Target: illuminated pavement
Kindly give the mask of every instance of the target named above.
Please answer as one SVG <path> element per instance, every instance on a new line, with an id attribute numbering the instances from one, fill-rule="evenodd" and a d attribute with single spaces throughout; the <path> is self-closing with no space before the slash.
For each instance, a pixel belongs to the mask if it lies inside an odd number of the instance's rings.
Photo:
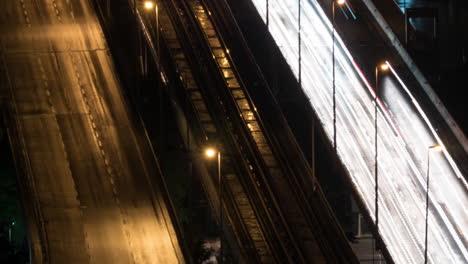
<path id="1" fill-rule="evenodd" d="M 395 74 L 388 73 L 381 73 L 378 125 L 379 187 L 379 223 L 380 233 L 395 263 L 423 263 L 424 257 L 425 199 L 428 147 L 435 144 L 443 143 L 426 119 L 424 114 L 402 83 L 395 78 Z M 354 62 L 339 36 L 336 36 L 335 53 L 336 57 L 337 121 L 337 151 L 359 193 L 363 198 L 371 216 L 375 219 L 374 213 L 375 187 L 374 176 L 374 91 Z M 431 151 L 430 176 L 429 248 L 429 263 L 468 263 L 466 231 L 468 227 L 468 207 L 467 184 L 445 149 L 443 153 Z M 314 0 L 302 2 L 301 24 L 302 32 L 302 86 L 331 141 L 333 140 L 331 25 L 319 5 Z M 298 75 L 297 1 L 287 1 L 269 0 L 269 29 L 276 42 L 296 76 Z M 265 22 L 266 0 L 252 0 Z M 373 81 L 373 75 L 368 78 Z"/>
<path id="2" fill-rule="evenodd" d="M 25 204 L 29 223 L 33 263 L 184 263 L 183 258 L 167 208 L 159 169 L 142 135 L 134 129 L 121 93 L 119 84 L 99 22 L 88 1 L 81 0 L 43 1 L 20 0 L 16 1 L 0 1 L 2 73 L 7 73 L 1 79 L 3 89 L 11 89 L 13 96 L 10 101 L 15 107 L 18 132 L 14 137 L 23 144 L 14 148 L 15 156 L 25 169 L 26 176 L 19 176 L 22 194 L 29 198 Z"/>

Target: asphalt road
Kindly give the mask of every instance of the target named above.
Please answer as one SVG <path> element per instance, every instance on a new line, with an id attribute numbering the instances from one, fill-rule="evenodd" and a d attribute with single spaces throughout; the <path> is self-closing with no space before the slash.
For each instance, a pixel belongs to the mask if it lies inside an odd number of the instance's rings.
<path id="1" fill-rule="evenodd" d="M 424 256 L 427 156 L 429 145 L 444 144 L 424 115 L 424 110 L 420 111 L 414 98 L 404 90 L 404 85 L 394 80 L 383 80 L 379 88 L 378 115 L 379 231 L 395 263 L 424 263 Z M 373 80 L 373 76 L 365 77 L 338 35 L 336 35 L 335 53 L 336 65 L 336 106 L 337 148 L 338 154 L 358 192 L 362 197 L 370 215 L 375 220 L 375 182 L 374 167 L 375 163 L 374 88 L 367 79 Z M 465 207 L 468 203 L 467 184 L 445 148 L 443 153 L 431 153 L 431 181 L 429 220 L 429 244 L 428 249 L 429 263 L 464 263 L 468 262 L 466 231 L 468 227 L 468 212 Z M 332 143 L 333 141 L 332 64 L 332 47 L 331 24 L 322 9 L 316 1 L 302 1 L 301 26 L 302 85 L 304 90 Z M 296 77 L 298 76 L 298 1 L 294 0 L 287 1 L 269 0 L 269 30 Z M 262 18 L 266 21 L 266 0 L 253 0 Z"/>
<path id="2" fill-rule="evenodd" d="M 32 242 L 33 263 L 184 263 L 172 221 L 169 216 L 160 181 L 159 169 L 146 145 L 141 142 L 142 131 L 137 131 L 131 123 L 111 57 L 97 17 L 89 2 L 85 0 L 20 0 L 16 1 L 0 1 L 1 52 L 5 78 L 1 83 L 7 83 L 12 92 L 10 102 L 15 108 L 19 134 L 13 135 L 22 145 L 24 149 L 14 149 L 15 156 L 25 169 L 28 188 L 20 190 L 35 200 L 28 202 L 29 225 Z"/>

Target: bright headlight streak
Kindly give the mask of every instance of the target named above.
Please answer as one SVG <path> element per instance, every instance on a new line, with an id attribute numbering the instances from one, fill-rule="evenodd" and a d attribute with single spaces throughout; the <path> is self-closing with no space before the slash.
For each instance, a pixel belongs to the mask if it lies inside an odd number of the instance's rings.
<path id="1" fill-rule="evenodd" d="M 354 68 L 358 72 L 359 76 L 366 86 L 373 97 L 375 97 L 375 91 L 369 83 L 367 79 L 363 74 L 359 66 L 358 66 L 349 52 L 345 47 L 346 47 L 344 43 L 339 35 L 335 35 L 336 40 L 343 49 L 342 49 L 345 53 L 349 61 L 351 61 Z M 377 100 L 380 110 L 383 111 L 384 116 L 388 121 L 391 125 L 395 133 L 401 136 L 401 132 L 399 130 L 396 126 L 392 118 L 389 114 L 388 111 L 379 98 Z M 343 62 L 339 64 L 341 64 L 347 73 L 347 76 L 355 76 L 351 73 L 354 71 L 345 63 L 345 59 L 343 57 Z M 340 54 L 338 52 L 338 58 L 340 58 Z M 355 81 L 358 82 L 354 77 L 353 82 Z M 325 16 L 323 13 L 321 15 Z M 388 62 L 386 63 L 390 66 Z M 318 11 L 322 11 L 321 9 Z"/>
<path id="2" fill-rule="evenodd" d="M 358 135 L 354 135 L 357 137 L 357 140 L 362 141 L 365 146 L 367 142 L 367 144 L 369 148 L 373 147 L 371 146 L 369 141 L 364 141 L 361 136 L 360 133 L 356 134 Z M 346 115 L 355 115 L 355 112 L 351 111 L 350 112 L 346 111 L 341 111 Z M 401 208 L 401 205 L 398 205 L 394 204 L 394 203 L 399 201 L 396 199 L 395 200 L 391 200 L 390 203 L 393 203 L 396 208 Z M 403 224 L 403 228 L 404 228 L 409 232 L 410 230 L 404 222 Z M 411 238 L 414 244 L 417 245 L 413 236 L 411 236 Z M 407 252 L 407 250 L 405 250 L 405 254 L 406 256 L 410 256 L 412 255 Z M 389 226 L 395 226 L 395 223 L 390 219 L 393 223 L 388 225 Z M 360 132 L 363 132 L 362 127 L 358 126 L 356 127 L 362 131 Z M 362 108 L 360 104 L 356 104 L 361 108 L 363 112 L 365 112 Z M 402 211 L 397 211 L 398 214 L 402 215 Z M 395 232 L 391 232 L 392 236 L 396 233 Z M 391 239 L 392 240 L 390 240 L 386 242 L 396 241 Z M 348 104 L 347 100 L 343 103 Z M 355 120 L 359 119 L 356 117 L 354 117 Z M 412 221 L 408 224 L 412 225 Z M 383 124 L 388 125 L 388 122 Z M 371 173 L 368 174 L 372 177 Z M 393 189 L 397 189 L 394 186 Z M 392 185 L 390 180 L 390 185 Z M 366 133 L 361 133 L 361 134 L 365 134 Z M 362 165 L 365 166 L 365 164 Z M 352 118 L 347 118 L 350 119 Z"/>
<path id="3" fill-rule="evenodd" d="M 438 204 L 437 199 L 435 199 L 431 192 L 430 198 L 436 210 L 441 217 L 449 231 L 452 235 L 453 236 L 455 236 L 455 231 L 452 225 L 449 220 L 445 217 L 445 215 L 443 211 Z M 425 183 L 424 178 L 420 171 L 419 171 L 411 158 L 409 153 L 404 148 L 400 150 L 400 152 L 405 154 L 406 157 L 407 155 L 407 159 L 412 170 L 415 175 L 419 175 L 419 176 L 415 178 L 419 181 L 420 186 L 424 186 Z M 440 237 L 439 233 L 434 231 L 436 231 L 437 230 L 433 230 L 433 234 L 438 235 L 439 241 L 443 242 L 443 244 L 448 245 L 448 243 L 446 239 Z M 447 246 L 446 247 L 442 247 L 442 249 L 447 253 L 444 255 L 452 257 L 454 253 L 453 250 L 451 253 L 447 252 L 448 248 L 451 248 Z M 414 196 L 415 192 L 410 192 L 410 195 L 414 198 L 412 199 L 417 200 Z M 423 208 L 419 206 L 419 211 L 421 211 L 422 213 Z M 459 249 L 463 250 L 463 246 Z M 434 215 L 430 217 L 435 217 Z M 452 261 L 454 261 L 453 258 Z M 423 239 L 422 237 L 421 240 Z"/>
<path id="4" fill-rule="evenodd" d="M 468 259 L 468 254 L 454 227 L 450 221 L 446 216 L 445 212 L 440 208 L 439 204 L 432 194 L 430 194 L 430 199 L 434 205 L 435 208 L 438 212 L 447 226 L 449 231 L 456 242 L 465 259 Z M 427 117 L 415 99 L 401 80 L 398 75 L 394 70 L 388 62 L 387 64 L 389 65 L 392 72 L 406 92 L 410 97 L 412 102 L 418 110 L 418 111 L 430 129 L 434 137 L 436 137 L 437 141 L 441 142 L 435 130 L 430 123 Z M 451 158 L 443 144 L 439 143 L 443 148 L 443 152 L 447 159 L 450 161 Z M 421 179 L 421 185 L 426 184 L 422 180 L 420 176 L 416 178 Z M 448 163 L 453 167 L 454 162 L 453 161 Z M 457 167 L 455 165 L 456 170 L 453 172 L 459 172 Z M 413 169 L 415 165 L 411 162 Z M 466 183 L 464 180 L 465 187 L 466 189 Z M 463 176 L 460 177 L 463 179 Z"/>
<path id="5" fill-rule="evenodd" d="M 397 197 L 396 193 L 407 193 L 413 200 L 417 200 L 415 193 L 411 191 L 406 191 L 408 190 L 397 187 L 392 179 L 389 179 L 387 184 L 392 187 L 393 191 L 391 193 L 392 196 L 395 196 L 396 199 L 391 199 L 399 205 L 395 208 L 405 208 L 402 203 Z M 416 233 L 420 235 L 422 234 L 417 232 L 414 234 L 415 227 L 413 221 L 408 221 L 402 223 L 414 244 L 414 247 L 419 249 L 422 253 L 421 247 L 418 246 L 418 239 L 415 238 Z M 411 218 L 403 211 L 397 210 L 396 212 L 404 219 Z M 424 210 L 417 202 L 416 205 L 417 209 L 422 215 Z M 382 177 L 383 181 L 384 180 L 392 177 Z M 395 174 L 403 174 L 403 171 Z M 389 155 L 386 152 L 382 155 Z M 422 237 L 419 242 L 423 241 Z M 410 213 L 414 213 L 414 211 L 410 211 Z M 412 218 L 414 219 L 414 217 L 410 217 Z M 407 227 L 410 226 L 410 228 Z"/>
<path id="6" fill-rule="evenodd" d="M 346 122 L 346 133 L 341 132 L 337 134 L 339 141 L 345 142 L 344 147 L 339 147 L 339 154 L 351 175 L 353 181 L 365 198 L 366 204 L 369 209 L 373 207 L 366 201 L 370 199 L 372 205 L 372 196 L 368 190 L 372 188 L 372 177 L 368 177 L 369 167 L 369 161 L 372 159 L 367 155 L 365 163 L 362 157 L 361 148 L 367 144 L 362 144 L 363 135 L 372 135 L 373 131 L 366 122 L 373 116 L 369 114 L 369 109 L 373 105 L 372 101 L 374 92 L 369 84 L 343 44 L 341 38 L 336 34 L 337 48 L 336 57 L 338 73 L 338 77 L 344 74 L 344 79 L 337 78 L 337 99 L 341 97 L 358 97 L 366 106 L 367 110 L 362 109 L 363 106 L 359 105 L 358 113 L 349 100 L 345 98 L 338 104 L 343 104 L 336 109 L 344 112 L 337 115 L 337 122 Z M 330 29 L 331 25 L 327 19 L 324 19 L 323 12 L 320 8 L 312 9 L 308 2 L 304 4 L 304 10 L 313 10 L 310 12 L 305 12 L 304 17 L 315 17 L 311 27 L 304 27 L 303 36 L 303 78 L 303 83 L 308 86 L 304 91 L 317 114 L 320 118 L 319 122 L 324 124 L 324 128 L 329 138 L 332 132 L 332 128 L 330 122 L 332 114 L 330 105 L 331 105 L 330 85 L 327 81 L 326 77 L 330 75 L 330 51 L 331 45 L 311 44 L 310 43 L 322 42 L 327 44 L 331 44 L 331 36 L 319 25 L 324 23 Z M 270 29 L 275 40 L 281 48 L 280 49 L 297 78 L 297 22 L 294 15 L 297 8 L 297 1 L 283 1 L 277 4 L 278 9 L 274 10 L 270 8 Z M 396 188 L 407 188 L 401 183 L 394 185 L 398 182 L 389 179 L 398 179 L 397 175 L 404 175 L 408 173 L 398 164 L 404 161 L 401 157 L 392 158 L 389 153 L 378 155 L 384 160 L 388 160 L 387 164 L 382 164 L 382 171 L 391 171 L 394 163 L 398 169 L 389 174 L 381 172 L 382 179 L 387 178 L 392 182 L 386 188 L 384 184 L 380 186 L 389 190 L 382 189 L 381 192 L 389 196 L 388 205 L 404 201 L 405 205 L 396 205 L 402 207 L 415 203 L 420 208 L 419 204 L 414 202 L 422 200 L 416 198 L 415 193 L 422 193 L 413 186 L 411 191 L 406 191 L 408 197 L 398 197 Z M 379 118 L 379 125 L 383 134 L 378 136 L 383 140 L 378 144 L 386 147 L 394 145 L 396 140 L 403 150 L 406 146 L 401 133 L 395 125 L 386 108 L 380 100 L 378 100 L 379 108 L 379 116 L 384 115 L 384 118 Z M 396 256 L 395 259 L 403 263 L 419 263 L 419 261 L 414 262 L 414 258 L 421 254 L 409 253 L 413 258 L 408 258 L 408 253 L 411 249 L 409 245 L 396 243 L 391 245 L 389 249 L 392 256 Z M 402 208 L 396 208 L 395 212 L 400 215 L 401 224 L 405 225 L 409 223 L 413 224 L 420 223 L 422 217 L 416 218 L 418 213 Z M 395 233 L 402 232 L 399 230 L 395 230 L 391 225 L 387 224 L 381 228 L 383 236 L 388 237 L 391 241 Z M 367 95 L 361 92 L 361 89 L 352 89 L 359 87 L 361 83 L 357 84 L 354 77 L 356 73 L 370 92 Z M 386 209 L 382 213 L 391 217 L 387 220 L 391 222 L 397 220 L 396 215 L 392 216 Z M 390 126 L 397 137 L 393 138 L 390 133 L 385 132 L 385 126 Z M 316 61 L 317 65 L 310 69 L 305 59 Z M 354 140 L 362 146 L 358 147 L 348 143 Z M 442 230 L 438 229 L 434 234 L 436 237 L 440 237 Z M 415 169 L 410 157 L 409 166 L 413 172 Z M 359 120 L 360 116 L 366 117 L 367 121 Z M 409 240 L 413 240 L 411 237 L 411 232 L 407 232 Z M 294 12 L 288 12 L 292 7 L 296 8 Z M 362 171 L 366 171 L 366 177 L 363 178 Z M 404 212 L 409 212 L 413 216 L 407 216 Z M 415 177 L 416 181 L 420 181 L 420 176 Z M 312 30 L 306 31 L 312 27 L 315 29 L 312 34 Z M 280 11 L 282 15 L 274 16 Z M 314 55 L 306 57 L 306 53 Z M 342 88 L 342 82 L 347 83 Z M 408 222 L 409 218 L 417 221 L 412 221 Z M 411 201 L 404 200 L 411 197 Z M 409 157 L 409 154 L 404 154 L 405 157 Z M 291 5 L 284 4 L 284 2 L 290 3 Z M 369 138 L 366 142 L 364 138 L 364 142 L 369 143 Z M 317 17 L 315 13 L 321 14 Z M 306 18 L 303 22 L 308 22 Z M 344 57 L 348 57 L 348 62 Z M 332 79 L 327 79 L 330 83 Z M 387 121 L 382 124 L 382 120 Z M 266 3 L 263 1 L 255 1 L 259 2 Z M 309 35 L 314 38 L 308 38 Z M 352 122 L 352 120 L 361 122 Z M 270 7 L 276 6 L 271 4 Z M 342 56 L 343 52 L 346 56 Z M 340 123 L 342 127 L 344 123 Z"/>
<path id="7" fill-rule="evenodd" d="M 408 160 L 413 171 L 416 175 L 420 174 L 419 170 L 417 170 L 416 166 L 409 157 L 409 153 L 404 149 L 399 150 L 408 156 Z M 452 257 L 454 253 L 453 251 L 449 253 L 448 250 L 448 244 L 446 240 L 438 236 L 438 240 L 447 246 L 440 248 L 445 251 L 445 255 Z M 435 204 L 436 210 L 440 215 L 441 211 L 440 208 L 436 203 L 436 198 L 435 200 L 431 194 L 429 199 Z M 416 203 L 419 213 L 423 214 L 425 207 L 421 204 Z M 412 200 L 417 201 L 415 194 L 417 192 L 409 192 L 409 195 L 414 199 Z M 406 223 L 412 226 L 411 230 L 415 230 L 416 229 L 412 221 Z M 422 187 L 426 183 L 422 181 L 421 177 L 417 177 Z M 442 216 L 441 216 L 446 225 L 447 226 L 452 225 Z M 420 241 L 423 241 L 424 237 L 423 238 L 423 232 L 419 233 L 420 237 Z M 439 234 L 438 230 L 432 230 L 432 234 Z M 413 232 L 414 231 L 410 231 L 411 237 L 413 237 L 413 241 L 415 241 Z M 393 181 L 389 181 L 389 185 L 394 185 Z M 386 147 L 382 151 L 386 152 Z M 431 217 L 432 218 L 436 217 L 433 214 Z M 453 230 L 449 227 L 449 231 Z M 394 187 L 393 190 L 398 189 Z M 402 174 L 405 172 L 399 172 Z M 453 257 L 451 261 L 454 261 Z"/>
<path id="8" fill-rule="evenodd" d="M 466 220 L 463 222 L 464 219 L 466 219 L 466 209 L 465 203 L 461 201 L 461 198 L 455 190 L 457 186 L 453 186 L 457 182 L 449 181 L 450 174 L 445 175 L 447 176 L 442 175 L 442 177 L 435 177 L 433 181 L 437 181 L 438 179 L 445 182 L 445 184 L 436 184 L 436 182 L 432 183 L 431 202 L 432 201 L 436 202 L 440 199 L 433 198 L 441 195 L 444 196 L 443 201 L 446 201 L 445 204 L 450 209 L 451 214 L 455 214 L 451 220 L 447 218 L 444 210 L 439 206 L 439 202 L 436 203 L 436 209 L 442 218 L 449 230 L 448 231 L 452 234 L 457 245 L 462 253 L 462 255 L 466 258 L 467 254 L 463 243 L 457 234 L 457 230 L 464 230 L 466 225 Z M 445 194 L 438 191 L 438 186 L 452 186 L 447 193 Z M 441 164 L 442 161 L 439 159 L 434 159 L 432 163 L 438 168 L 444 168 Z M 419 178 L 422 186 L 425 184 L 422 174 Z M 463 185 L 459 186 L 462 188 L 462 195 L 464 195 L 463 190 L 465 190 Z M 412 97 L 412 104 L 417 103 Z M 457 207 L 454 207 L 456 201 L 458 201 Z M 405 111 L 407 110 L 402 107 L 399 107 Z M 447 195 L 451 196 L 450 199 L 446 197 Z M 422 121 L 427 123 L 427 120 Z M 448 168 L 450 168 L 450 162 Z M 452 167 L 452 173 L 454 172 Z M 452 219 L 455 223 L 452 223 Z M 446 241 L 445 237 L 443 241 Z M 459 222 L 461 219 L 462 223 Z M 454 190 L 453 192 L 450 190 Z"/>
<path id="9" fill-rule="evenodd" d="M 414 104 L 421 116 L 424 120 L 430 129 L 433 135 L 436 139 L 437 140 L 437 144 L 440 144 L 443 148 L 443 152 L 453 169 L 459 179 L 461 179 L 464 185 L 465 189 L 468 189 L 468 186 L 466 181 L 451 156 L 446 149 L 446 148 L 439 136 L 432 125 L 424 112 L 407 87 L 393 68 L 390 63 L 386 62 L 389 66 L 391 70 L 391 71 L 395 76 L 400 84 L 411 99 L 412 103 Z"/>
<path id="10" fill-rule="evenodd" d="M 393 103 L 395 103 L 399 106 L 400 110 L 404 112 L 407 117 L 408 120 L 413 120 L 412 116 L 404 106 L 400 100 L 394 100 L 397 101 Z M 445 181 L 443 185 L 450 186 L 449 190 L 450 189 L 455 189 L 454 183 L 453 181 L 449 181 L 449 177 L 438 177 L 437 180 Z M 458 202 L 458 204 L 462 207 L 461 211 L 467 212 L 468 210 L 465 205 L 464 203 L 459 196 L 458 193 L 455 193 L 455 198 Z M 434 163 L 435 167 L 439 168 L 439 170 L 444 170 L 443 168 L 444 166 L 440 163 L 443 162 L 439 159 L 433 159 L 432 163 Z M 418 140 L 422 146 L 426 146 L 428 144 L 425 144 L 423 139 L 421 138 L 417 138 L 413 140 Z M 444 200 L 453 200 L 447 198 Z M 426 147 L 423 152 L 427 151 Z M 420 160 L 424 163 L 426 161 Z M 448 170 L 452 169 L 450 166 Z"/>

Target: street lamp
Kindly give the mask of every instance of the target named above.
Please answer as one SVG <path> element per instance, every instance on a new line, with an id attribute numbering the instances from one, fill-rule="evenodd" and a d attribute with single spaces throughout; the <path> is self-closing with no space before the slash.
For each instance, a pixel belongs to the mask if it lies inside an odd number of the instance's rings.
<path id="1" fill-rule="evenodd" d="M 375 91 L 374 102 L 375 116 L 374 120 L 375 136 L 374 143 L 375 141 L 375 166 L 374 170 L 375 176 L 375 214 L 376 230 L 376 234 L 380 233 L 379 232 L 379 228 L 378 201 L 379 196 L 378 193 L 378 128 L 377 124 L 378 116 L 378 93 L 379 75 L 379 71 L 387 71 L 389 68 L 387 62 L 384 63 L 375 67 Z"/>
<path id="2" fill-rule="evenodd" d="M 374 169 L 375 175 L 375 203 L 376 217 L 376 221 L 377 233 L 378 231 L 378 127 L 377 123 L 378 117 L 378 103 L 379 71 L 386 71 L 390 68 L 389 67 L 387 63 L 383 63 L 375 68 L 375 82 L 376 80 L 375 87 L 374 105 L 375 113 L 374 123 L 375 131 L 375 171 Z"/>
<path id="3" fill-rule="evenodd" d="M 426 206 L 425 227 L 425 246 L 424 259 L 424 263 L 427 264 L 428 241 L 428 219 L 429 199 L 429 193 L 430 165 L 430 158 L 431 150 L 434 150 L 440 152 L 444 149 L 441 145 L 436 144 L 436 145 L 431 146 L 428 148 L 427 155 L 427 165 L 426 184 L 427 184 L 426 189 Z"/>
<path id="4" fill-rule="evenodd" d="M 212 158 L 216 155 L 217 151 L 216 150 L 212 148 L 208 148 L 207 150 L 206 148 L 205 154 L 208 158 Z"/>
<path id="5" fill-rule="evenodd" d="M 336 125 L 336 96 L 335 75 L 335 3 L 341 6 L 345 4 L 345 0 L 332 0 L 332 78 L 333 108 L 333 131 L 334 149 L 336 153 L 337 147 L 336 140 L 337 136 Z"/>
<path id="6" fill-rule="evenodd" d="M 218 186 L 218 190 L 219 208 L 220 230 L 220 263 L 223 263 L 223 238 L 222 240 L 223 234 L 223 224 L 222 215 L 223 217 L 222 210 L 222 185 L 221 164 L 221 152 L 217 150 L 214 148 L 207 148 L 205 151 L 205 155 L 210 159 L 215 157 L 216 155 L 217 159 L 217 166 Z"/>
<path id="7" fill-rule="evenodd" d="M 154 3 L 151 1 L 146 1 L 144 4 L 145 8 L 148 9 L 152 9 L 154 7 Z"/>
<path id="8" fill-rule="evenodd" d="M 160 48 L 160 36 L 159 13 L 159 9 L 158 4 L 157 4 L 152 1 L 145 1 L 144 4 L 145 9 L 150 10 L 154 8 L 155 14 L 155 23 L 156 51 L 157 54 L 156 59 L 156 68 L 157 74 L 156 83 L 156 87 L 159 94 L 159 98 L 160 102 L 159 103 L 160 125 L 161 134 L 162 134 L 161 138 L 163 138 L 164 115 L 163 92 L 161 86 L 160 88 L 160 83 L 159 78 L 161 78 L 162 73 L 161 75 L 160 59 L 161 55 Z"/>
<path id="9" fill-rule="evenodd" d="M 150 10 L 152 10 L 154 7 L 155 12 L 155 16 L 156 36 L 157 53 L 157 55 L 159 59 L 160 54 L 159 53 L 159 9 L 157 4 L 156 4 L 152 1 L 145 1 L 144 4 L 145 9 Z M 158 64 L 157 66 L 159 67 L 159 61 L 158 59 Z"/>
<path id="10" fill-rule="evenodd" d="M 155 31 L 156 36 L 157 62 L 157 66 L 159 71 L 159 63 L 160 51 L 159 44 L 160 40 L 159 33 L 159 9 L 157 4 L 156 4 L 152 1 L 145 1 L 144 4 L 145 9 L 150 10 L 152 10 L 154 7 L 155 13 L 155 19 L 156 33 Z"/>

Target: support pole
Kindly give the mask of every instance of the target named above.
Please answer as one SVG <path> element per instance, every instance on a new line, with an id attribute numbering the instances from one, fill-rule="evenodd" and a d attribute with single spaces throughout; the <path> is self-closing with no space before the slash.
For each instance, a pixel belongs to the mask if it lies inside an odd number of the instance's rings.
<path id="1" fill-rule="evenodd" d="M 314 118 L 312 115 L 311 122 L 311 143 L 312 147 L 311 160 L 311 164 L 313 180 L 313 191 L 317 190 L 316 189 L 317 180 L 316 177 L 316 158 L 315 154 L 316 149 L 315 140 L 315 125 Z"/>
<path id="2" fill-rule="evenodd" d="M 374 170 L 375 178 L 375 212 L 376 232 L 376 236 L 378 236 L 379 232 L 379 216 L 378 197 L 379 199 L 378 190 L 378 122 L 377 124 L 378 116 L 378 83 L 379 81 L 378 76 L 379 72 L 378 67 L 378 65 L 375 69 L 375 93 L 374 102 L 375 116 L 374 120 L 375 136 L 374 140 L 375 144 L 375 166 Z M 375 252 L 378 248 L 375 237 L 374 239 L 373 260 L 374 262 L 375 260 Z"/>
<path id="3" fill-rule="evenodd" d="M 336 117 L 336 96 L 335 75 L 335 0 L 332 0 L 332 86 L 333 108 L 333 147 L 336 154 L 337 152 L 337 144 Z"/>
<path id="4" fill-rule="evenodd" d="M 375 117 L 374 121 L 375 133 L 375 172 L 375 205 L 376 223 L 377 233 L 378 231 L 379 218 L 378 215 L 378 197 L 379 199 L 378 192 L 378 74 L 379 72 L 377 67 L 376 70 L 376 86 L 374 101 Z"/>
<path id="5" fill-rule="evenodd" d="M 164 146 L 164 110 L 163 89 L 161 83 L 161 71 L 160 56 L 161 58 L 160 41 L 159 8 L 159 2 L 156 2 L 155 7 L 155 25 L 156 29 L 155 33 L 156 37 L 156 49 L 157 53 L 156 62 L 156 74 L 157 72 L 156 81 L 156 87 L 158 92 L 159 98 L 159 113 L 160 125 L 159 129 L 160 139 L 160 146 Z"/>
<path id="6" fill-rule="evenodd" d="M 426 185 L 426 202 L 425 229 L 425 241 L 424 260 L 424 264 L 427 264 L 428 256 L 428 221 L 429 201 L 429 190 L 430 184 L 429 186 L 430 174 L 430 156 L 431 148 L 428 149 L 427 158 L 427 166 Z"/>
<path id="7" fill-rule="evenodd" d="M 224 263 L 223 256 L 223 251 L 224 247 L 223 240 L 223 212 L 222 214 L 223 209 L 222 204 L 222 186 L 221 165 L 221 153 L 218 149 L 217 158 L 217 164 L 218 184 L 219 205 L 220 227 L 220 263 Z"/>
<path id="8" fill-rule="evenodd" d="M 300 87 L 302 87 L 302 69 L 301 65 L 302 63 L 301 58 L 302 60 L 301 47 L 301 0 L 298 0 L 298 79 Z"/>

